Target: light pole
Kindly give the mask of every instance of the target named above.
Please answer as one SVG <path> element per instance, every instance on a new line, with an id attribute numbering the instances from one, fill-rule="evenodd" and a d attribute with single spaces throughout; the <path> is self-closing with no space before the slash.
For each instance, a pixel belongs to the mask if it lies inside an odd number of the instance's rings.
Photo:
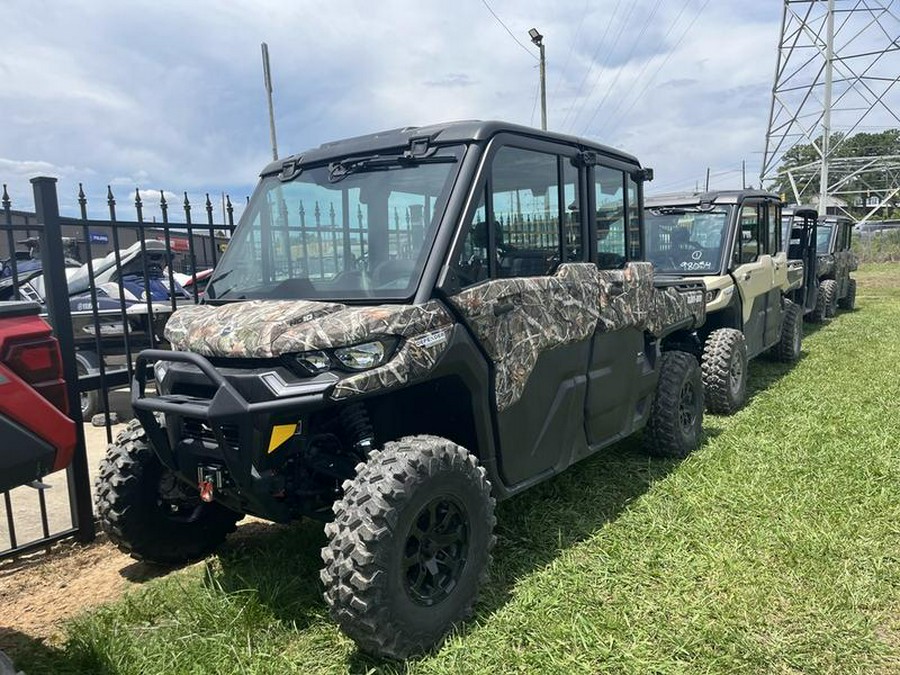
<path id="1" fill-rule="evenodd" d="M 547 130 L 546 90 L 545 63 L 545 48 L 543 42 L 543 37 L 536 28 L 532 28 L 528 32 L 532 42 L 539 48 L 540 56 L 540 85 L 542 130 Z"/>

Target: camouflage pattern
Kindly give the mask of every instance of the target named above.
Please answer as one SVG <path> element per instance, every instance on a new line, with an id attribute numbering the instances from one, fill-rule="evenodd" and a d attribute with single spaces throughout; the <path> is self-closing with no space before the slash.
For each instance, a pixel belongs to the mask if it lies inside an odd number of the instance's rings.
<path id="1" fill-rule="evenodd" d="M 486 282 L 465 290 L 450 299 L 483 345 L 495 366 L 497 408 L 501 411 L 519 399 L 541 352 L 563 345 L 588 339 L 595 331 L 616 331 L 631 327 L 660 334 L 665 328 L 693 317 L 693 326 L 702 324 L 705 317 L 705 303 L 702 291 L 696 291 L 691 298 L 673 288 L 657 289 L 654 285 L 652 264 L 648 263 L 630 263 L 622 270 L 600 270 L 590 262 L 561 264 L 554 276 L 501 279 Z M 513 304 L 511 311 L 496 314 L 496 309 Z"/>
<path id="2" fill-rule="evenodd" d="M 852 251 L 837 251 L 832 254 L 819 255 L 817 259 L 817 274 L 820 279 L 835 279 L 838 284 L 838 298 L 846 295 L 851 272 L 858 269 L 858 256 Z"/>
<path id="3" fill-rule="evenodd" d="M 427 374 L 447 347 L 453 320 L 445 308 L 435 300 L 422 305 L 389 305 L 369 307 L 353 307 L 336 303 L 309 301 L 275 301 L 255 300 L 218 306 L 200 305 L 183 308 L 172 315 L 164 333 L 174 349 L 193 352 L 210 357 L 270 358 L 285 354 L 333 348 L 366 342 L 381 336 L 398 336 L 406 338 L 389 363 L 369 371 L 351 375 L 339 382 L 332 392 L 332 399 L 342 399 L 357 394 L 400 385 Z"/>
<path id="4" fill-rule="evenodd" d="M 594 332 L 599 316 L 599 282 L 596 265 L 591 264 L 563 264 L 552 277 L 527 277 L 491 280 L 463 291 L 449 299 L 463 316 L 495 365 L 496 379 L 495 386 L 498 411 L 502 410 L 518 400 L 541 352 L 566 344 L 585 340 Z M 497 314 L 506 306 L 512 306 L 511 310 Z"/>
<path id="5" fill-rule="evenodd" d="M 669 327 L 692 317 L 694 327 L 703 323 L 705 308 L 703 293 L 695 290 L 693 298 L 673 287 L 655 288 L 651 263 L 629 263 L 623 270 L 600 270 L 592 263 L 561 264 L 554 276 L 512 278 L 489 281 L 463 291 L 449 300 L 459 310 L 495 365 L 497 409 L 501 411 L 519 399 L 541 353 L 556 347 L 586 340 L 596 331 L 616 331 L 631 327 L 660 335 Z M 216 306 L 200 305 L 179 309 L 169 320 L 164 333 L 174 349 L 193 352 L 209 357 L 262 358 L 359 344 L 385 335 L 405 338 L 388 363 L 368 371 L 348 375 L 336 384 L 330 396 L 335 400 L 402 385 L 428 375 L 449 344 L 455 321 L 437 300 L 420 305 L 349 306 L 333 302 L 253 300 Z"/>

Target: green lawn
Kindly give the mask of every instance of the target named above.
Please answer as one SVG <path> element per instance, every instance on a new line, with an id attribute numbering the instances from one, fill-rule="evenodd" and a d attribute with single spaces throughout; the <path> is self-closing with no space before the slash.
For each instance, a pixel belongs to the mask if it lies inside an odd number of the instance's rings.
<path id="1" fill-rule="evenodd" d="M 750 406 L 731 418 L 707 416 L 704 447 L 682 463 L 646 459 L 632 442 L 619 445 L 527 494 L 500 505 L 493 579 L 483 594 L 477 617 L 434 654 L 403 666 L 363 658 L 327 618 L 318 583 L 320 528 L 310 525 L 268 530 L 242 540 L 208 562 L 150 582 L 121 600 L 70 623 L 60 649 L 37 645 L 12 655 L 27 673 L 307 673 L 356 671 L 429 673 L 568 672 L 900 672 L 900 266 L 878 265 L 861 270 L 857 312 L 843 313 L 822 328 L 808 326 L 803 358 L 793 369 L 763 359 L 753 363 Z"/>

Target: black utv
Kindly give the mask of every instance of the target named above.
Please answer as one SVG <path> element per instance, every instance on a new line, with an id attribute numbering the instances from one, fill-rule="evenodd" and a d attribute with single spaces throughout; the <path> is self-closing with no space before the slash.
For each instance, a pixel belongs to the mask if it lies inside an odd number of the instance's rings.
<path id="1" fill-rule="evenodd" d="M 704 404 L 697 358 L 678 349 L 704 320 L 703 284 L 697 280 L 659 281 L 642 257 L 642 183 L 649 175 L 634 157 L 590 141 L 497 122 L 460 122 L 395 130 L 331 143 L 268 165 L 200 305 L 176 311 L 165 328 L 174 351 L 141 352 L 131 395 L 137 419 L 109 449 L 98 483 L 98 509 L 105 531 L 122 549 L 141 559 L 171 564 L 204 556 L 221 543 L 244 513 L 283 523 L 305 516 L 327 521 L 322 580 L 331 615 L 363 650 L 400 659 L 439 644 L 451 625 L 469 616 L 488 567 L 494 536 L 494 501 L 523 491 L 641 428 L 650 452 L 681 458 L 699 443 Z M 153 363 L 157 395 L 146 391 L 149 363 Z"/>
<path id="2" fill-rule="evenodd" d="M 856 281 L 849 274 L 858 269 L 858 258 L 851 248 L 853 223 L 849 217 L 832 215 L 817 216 L 812 208 L 799 206 L 784 210 L 783 227 L 786 233 L 790 229 L 795 232 L 806 221 L 816 219 L 815 253 L 814 260 L 815 278 L 818 291 L 815 305 L 809 315 L 810 321 L 821 322 L 834 316 L 838 307 L 848 310 L 855 309 Z"/>
<path id="3" fill-rule="evenodd" d="M 741 408 L 747 400 L 747 361 L 768 351 L 781 361 L 790 362 L 797 360 L 801 353 L 802 322 L 811 268 L 803 251 L 796 251 L 797 258 L 790 263 L 781 243 L 782 234 L 781 201 L 777 195 L 758 190 L 735 190 L 655 196 L 646 202 L 645 252 L 659 277 L 673 280 L 701 279 L 705 285 L 707 319 L 698 333 L 700 340 L 695 345 L 695 353 L 701 360 L 707 406 L 710 412 L 729 414 Z"/>

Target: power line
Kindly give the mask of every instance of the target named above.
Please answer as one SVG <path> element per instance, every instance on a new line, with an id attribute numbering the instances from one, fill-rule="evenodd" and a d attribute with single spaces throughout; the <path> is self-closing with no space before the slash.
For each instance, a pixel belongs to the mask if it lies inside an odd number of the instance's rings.
<path id="1" fill-rule="evenodd" d="M 539 59 L 532 51 L 521 42 L 519 40 L 494 11 L 487 2 L 486 0 L 481 0 L 483 5 L 484 5 L 494 18 L 517 44 L 531 56 L 537 60 Z"/>
<path id="2" fill-rule="evenodd" d="M 622 65 L 617 71 L 612 83 L 606 90 L 603 97 L 591 116 L 588 122 L 584 127 L 582 131 L 582 136 L 590 126 L 617 83 L 621 75 L 634 53 L 636 48 L 641 42 L 643 36 L 660 6 L 662 0 L 656 0 L 655 4 L 648 16 L 638 35 L 632 42 L 631 48 L 626 56 Z"/>
<path id="3" fill-rule="evenodd" d="M 628 108 L 619 119 L 624 119 L 646 92 L 655 80 L 659 73 L 665 66 L 680 46 L 686 36 L 711 0 L 705 0 L 699 9 L 697 13 L 684 30 L 676 43 L 666 56 L 654 73 L 647 81 L 644 86 Z M 614 125 L 611 129 L 615 129 Z"/>
<path id="4" fill-rule="evenodd" d="M 582 100 L 578 112 L 573 119 L 569 130 L 574 133 L 577 122 L 585 107 L 592 97 L 603 77 L 619 42 L 626 30 L 630 25 L 631 19 L 636 3 L 629 4 L 629 6 L 624 19 L 619 27 L 618 32 L 612 42 L 606 54 L 600 67 L 600 71 L 594 80 L 587 95 Z"/>
<path id="5" fill-rule="evenodd" d="M 616 5 L 605 28 L 602 36 L 598 42 L 592 55 L 590 60 L 590 64 L 577 90 L 573 99 L 573 104 L 568 109 L 559 130 L 564 129 L 575 106 L 575 103 L 579 98 L 584 85 L 591 73 L 598 53 L 605 40 L 611 26 L 614 22 L 621 4 L 621 0 L 617 0 Z M 576 119 L 580 113 L 580 109 L 576 115 Z"/>
<path id="6" fill-rule="evenodd" d="M 587 12 L 591 0 L 586 0 L 574 37 L 570 41 L 570 46 L 563 66 L 559 73 L 556 86 L 552 96 L 552 100 L 556 100 L 563 80 L 563 76 L 569 64 L 580 34 Z"/>
<path id="7" fill-rule="evenodd" d="M 616 117 L 629 96 L 624 96 L 617 99 L 616 106 L 604 120 L 597 132 L 599 138 L 610 124 L 612 120 Z M 670 24 L 661 41 L 665 45 L 670 35 L 680 21 L 682 16 L 690 3 L 690 0 L 686 0 L 677 14 L 675 18 Z M 653 58 L 649 58 L 644 63 L 640 71 L 634 81 L 639 83 L 645 81 L 644 76 L 651 63 L 653 62 Z"/>

